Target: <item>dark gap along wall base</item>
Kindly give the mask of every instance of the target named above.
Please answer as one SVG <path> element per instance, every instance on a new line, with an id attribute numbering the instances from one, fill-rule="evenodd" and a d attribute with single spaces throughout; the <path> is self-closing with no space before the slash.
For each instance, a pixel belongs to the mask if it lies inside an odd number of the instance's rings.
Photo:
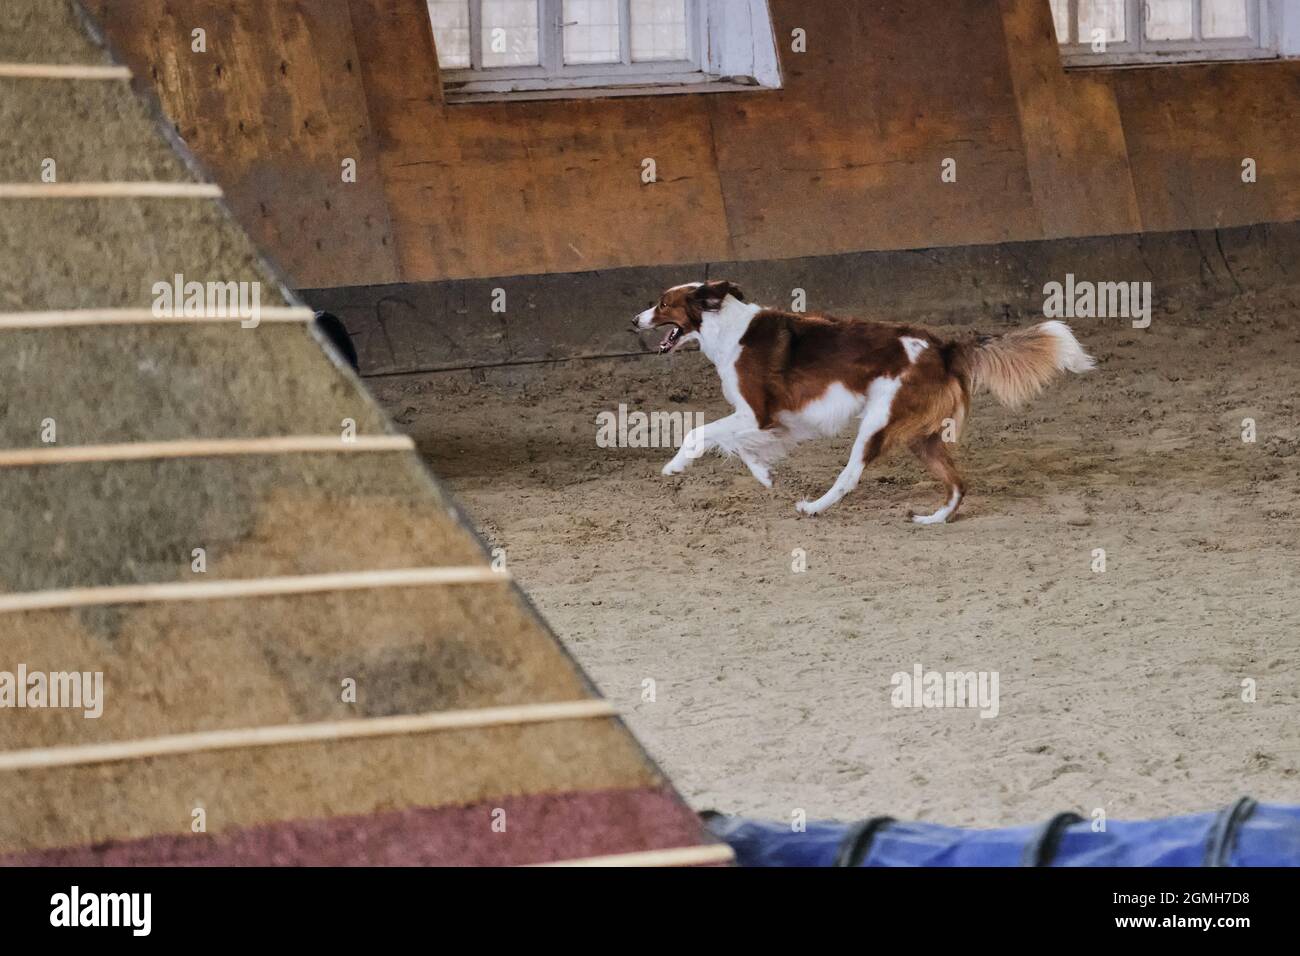
<path id="1" fill-rule="evenodd" d="M 725 277 L 738 283 L 752 301 L 789 310 L 796 289 L 806 292 L 806 311 L 934 325 L 968 325 L 990 330 L 1041 317 L 1047 282 L 1065 282 L 1067 274 L 1095 282 L 1151 282 L 1154 313 L 1173 312 L 1245 293 L 1296 284 L 1300 277 L 1300 221 L 1230 228 L 897 251 L 869 252 L 779 260 L 626 268 L 589 272 L 310 289 L 299 292 L 313 307 L 335 313 L 344 321 L 357 347 L 363 375 L 403 374 L 636 354 L 654 350 L 654 336 L 637 337 L 630 330 L 630 319 L 666 288 L 686 281 Z"/>

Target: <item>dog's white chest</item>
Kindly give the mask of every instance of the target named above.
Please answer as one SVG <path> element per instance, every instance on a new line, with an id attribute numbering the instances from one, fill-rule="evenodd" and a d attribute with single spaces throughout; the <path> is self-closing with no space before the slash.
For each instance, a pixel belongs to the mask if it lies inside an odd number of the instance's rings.
<path id="1" fill-rule="evenodd" d="M 719 375 L 723 397 L 738 411 L 749 409 L 741 393 L 737 365 L 743 351 L 742 340 L 754 315 L 761 310 L 757 307 L 729 300 L 720 312 L 708 314 L 703 322 L 700 337 L 701 349 L 714 365 Z"/>

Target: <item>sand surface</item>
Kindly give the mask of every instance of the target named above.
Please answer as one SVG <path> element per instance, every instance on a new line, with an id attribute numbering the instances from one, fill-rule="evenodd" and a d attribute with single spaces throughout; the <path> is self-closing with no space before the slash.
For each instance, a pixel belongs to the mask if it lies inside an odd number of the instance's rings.
<path id="1" fill-rule="evenodd" d="M 957 522 L 927 529 L 906 522 L 906 510 L 937 508 L 943 494 L 905 451 L 873 467 L 846 501 L 817 519 L 796 515 L 794 502 L 826 491 L 844 463 L 852 436 L 805 446 L 777 470 L 774 490 L 759 487 L 739 462 L 709 455 L 678 479 L 658 474 L 671 449 L 598 448 L 596 415 L 625 403 L 633 410 L 727 413 L 713 369 L 698 353 L 370 381 L 370 385 L 496 545 L 549 621 L 694 806 L 780 818 L 892 816 L 966 825 L 1005 825 L 1034 821 L 1066 809 L 1123 819 L 1216 808 L 1241 795 L 1300 803 L 1300 296 L 1295 291 L 1158 316 L 1145 332 L 1114 322 L 1076 322 L 1080 337 L 1101 362 L 1096 373 L 1060 383 L 1025 412 L 1007 412 L 985 396 L 978 400 L 959 455 L 971 491 Z M 920 664 L 925 670 L 998 672 L 998 715 L 987 719 L 971 708 L 904 709 L 891 706 L 891 676 Z M 1256 420 L 1257 441 L 1242 442 L 1245 418 Z M 1094 572 L 1094 549 L 1105 549 L 1106 571 Z M 806 553 L 806 572 L 794 572 L 796 548 Z M 1254 681 L 1255 701 L 1242 700 L 1245 680 Z"/>

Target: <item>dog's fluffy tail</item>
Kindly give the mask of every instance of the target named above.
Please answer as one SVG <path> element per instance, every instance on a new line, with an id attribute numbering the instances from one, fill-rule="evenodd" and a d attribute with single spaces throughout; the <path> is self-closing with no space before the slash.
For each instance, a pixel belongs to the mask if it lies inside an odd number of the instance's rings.
<path id="1" fill-rule="evenodd" d="M 1068 326 L 1060 321 L 1051 320 L 1029 328 L 995 336 L 983 336 L 966 345 L 966 357 L 972 393 L 986 387 L 1004 406 L 1017 407 L 1039 394 L 1045 386 L 1062 372 L 1084 373 L 1095 368 L 1095 360 L 1086 353 Z"/>

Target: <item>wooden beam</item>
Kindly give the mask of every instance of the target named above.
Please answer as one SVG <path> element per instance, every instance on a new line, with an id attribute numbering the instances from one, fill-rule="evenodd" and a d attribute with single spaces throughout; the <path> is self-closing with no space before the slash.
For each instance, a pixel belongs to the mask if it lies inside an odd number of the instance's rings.
<path id="1" fill-rule="evenodd" d="M 130 80 L 132 76 L 131 70 L 127 66 L 106 65 L 53 64 L 0 63 L 0 78 L 84 80 L 100 81 L 105 80 Z"/>
<path id="2" fill-rule="evenodd" d="M 558 861 L 533 865 L 543 867 L 668 867 L 728 864 L 735 862 L 734 851 L 724 843 L 691 847 L 645 851 L 588 858 Z"/>
<path id="3" fill-rule="evenodd" d="M 83 309 L 27 312 L 0 312 L 0 330 L 109 325 L 235 323 L 248 320 L 240 316 L 156 316 L 150 308 L 127 309 Z M 258 323 L 305 323 L 315 320 L 315 311 L 305 307 L 288 307 L 268 306 L 259 308 Z"/>
<path id="4" fill-rule="evenodd" d="M 74 183 L 0 183 L 0 199 L 76 199 L 99 198 L 151 198 L 214 199 L 223 197 L 222 190 L 217 184 L 174 182 L 78 182 Z"/>
<path id="5" fill-rule="evenodd" d="M 415 450 L 414 441 L 407 435 L 359 435 L 347 441 L 340 435 L 313 435 L 309 436 L 277 436 L 254 438 L 201 439 L 72 446 L 51 446 L 0 450 L 0 467 L 34 467 L 65 464 L 172 459 L 179 458 L 315 453 L 347 453 Z"/>
<path id="6" fill-rule="evenodd" d="M 614 706 L 604 699 L 524 705 L 338 721 L 268 726 L 192 733 L 97 744 L 65 746 L 0 752 L 0 772 L 128 761 L 183 754 L 260 747 L 520 725 L 618 716 Z"/>
<path id="7" fill-rule="evenodd" d="M 402 587 L 417 587 L 510 582 L 510 573 L 485 566 L 450 566 L 372 571 L 359 571 L 263 578 L 105 586 L 0 594 L 0 614 L 82 607 L 230 599 Z"/>

